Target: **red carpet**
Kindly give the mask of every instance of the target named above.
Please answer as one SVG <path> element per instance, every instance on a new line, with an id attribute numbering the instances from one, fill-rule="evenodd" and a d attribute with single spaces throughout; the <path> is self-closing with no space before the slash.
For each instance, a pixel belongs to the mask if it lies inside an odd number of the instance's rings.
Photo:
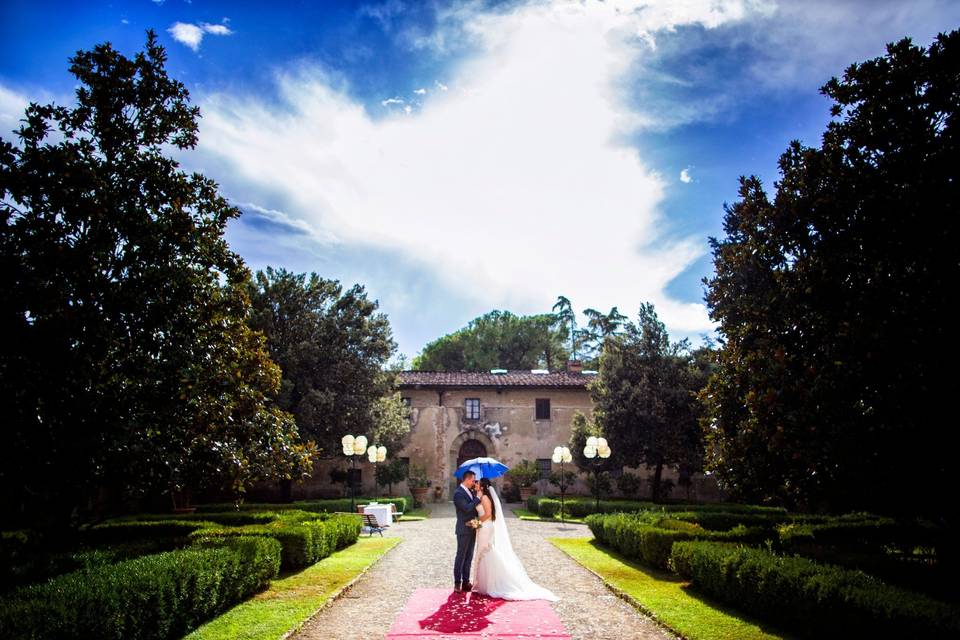
<path id="1" fill-rule="evenodd" d="M 487 638 L 535 638 L 569 640 L 570 636 L 552 608 L 550 602 L 544 600 L 506 601 L 472 593 L 468 596 L 448 589 L 420 588 L 414 592 L 388 632 L 386 639 L 407 640 L 414 638 L 449 638 L 464 637 Z"/>

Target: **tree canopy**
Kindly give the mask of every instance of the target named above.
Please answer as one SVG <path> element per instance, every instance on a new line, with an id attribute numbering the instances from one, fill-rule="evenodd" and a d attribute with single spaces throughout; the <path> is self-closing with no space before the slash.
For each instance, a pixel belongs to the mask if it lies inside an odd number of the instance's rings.
<path id="1" fill-rule="evenodd" d="M 817 149 L 793 142 L 780 158 L 780 175 L 772 202 L 755 176 L 740 178 L 739 200 L 725 209 L 723 239 L 710 238 L 716 275 L 708 280 L 706 300 L 723 336 L 716 372 L 703 393 L 710 465 L 737 499 L 770 501 L 808 508 L 942 515 L 953 501 L 948 490 L 954 468 L 946 404 L 952 382 L 941 364 L 956 361 L 956 348 L 946 322 L 960 271 L 958 259 L 958 106 L 960 102 L 960 32 L 939 35 L 927 49 L 904 39 L 887 47 L 886 55 L 851 66 L 820 89 L 833 103 L 831 120 Z"/>
<path id="2" fill-rule="evenodd" d="M 198 108 L 190 105 L 187 89 L 165 73 L 166 53 L 150 30 L 144 50 L 129 59 L 105 43 L 71 57 L 69 70 L 77 79 L 75 106 L 29 104 L 15 144 L 0 138 L 0 254 L 5 276 L 0 283 L 5 346 L 0 357 L 0 395 L 4 404 L 7 446 L 0 447 L 0 491 L 9 514 L 49 516 L 62 523 L 96 495 L 129 494 L 216 485 L 239 491 L 258 478 L 293 477 L 309 468 L 311 448 L 300 442 L 293 417 L 270 400 L 280 384 L 280 370 L 270 359 L 263 337 L 247 326 L 249 270 L 222 238 L 226 223 L 241 213 L 218 194 L 216 182 L 196 173 L 187 176 L 166 153 L 170 147 L 183 151 L 196 146 Z"/>
<path id="3" fill-rule="evenodd" d="M 324 279 L 316 274 L 296 274 L 282 268 L 267 267 L 247 283 L 252 304 L 249 322 L 253 328 L 265 334 L 272 360 L 280 365 L 283 375 L 277 405 L 295 416 L 301 437 L 312 440 L 318 445 L 321 455 L 336 455 L 346 428 L 353 434 L 382 435 L 377 429 L 391 431 L 390 443 L 395 445 L 406 433 L 395 433 L 409 423 L 397 419 L 399 399 L 393 398 L 396 374 L 385 369 L 386 363 L 396 349 L 388 319 L 378 308 L 378 303 L 368 299 L 363 286 L 355 285 L 346 290 L 337 280 Z"/>
<path id="4" fill-rule="evenodd" d="M 667 465 L 680 465 L 686 472 L 702 469 L 703 440 L 699 422 L 701 407 L 696 395 L 706 383 L 710 367 L 709 346 L 692 352 L 687 339 L 672 343 L 665 327 L 658 318 L 652 304 L 646 303 L 639 308 L 637 322 L 627 321 L 623 326 L 623 332 L 607 340 L 600 361 L 599 376 L 590 386 L 594 404 L 594 420 L 611 447 L 610 465 L 637 467 L 644 464 L 653 466 L 652 492 L 654 500 L 659 500 L 663 467 Z M 582 447 L 583 434 L 574 428 L 574 446 Z"/>
<path id="5" fill-rule="evenodd" d="M 508 311 L 494 310 L 472 320 L 466 327 L 428 343 L 419 355 L 413 359 L 412 365 L 414 369 L 443 371 L 460 370 L 487 370 L 495 368 L 516 369 L 544 368 L 554 370 L 563 367 L 569 354 L 564 344 L 566 337 L 565 331 L 557 326 L 557 318 L 552 314 L 540 314 L 528 316 L 518 316 Z"/>

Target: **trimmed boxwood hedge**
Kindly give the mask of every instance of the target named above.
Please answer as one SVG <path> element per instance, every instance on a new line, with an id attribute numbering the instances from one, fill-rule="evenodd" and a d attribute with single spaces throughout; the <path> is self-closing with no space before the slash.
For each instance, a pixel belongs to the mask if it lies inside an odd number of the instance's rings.
<path id="1" fill-rule="evenodd" d="M 197 529 L 220 526 L 215 522 L 209 520 L 172 518 L 168 517 L 166 519 L 152 520 L 133 520 L 129 519 L 113 520 L 80 529 L 80 539 L 82 543 L 93 546 L 114 544 L 134 540 L 139 540 L 169 538 L 184 538 Z"/>
<path id="2" fill-rule="evenodd" d="M 284 570 L 293 570 L 308 566 L 328 556 L 335 551 L 355 542 L 359 536 L 362 526 L 361 518 L 352 514 L 317 514 L 296 511 L 288 513 L 282 513 L 273 521 L 267 524 L 257 524 L 234 527 L 206 527 L 197 529 L 190 534 L 191 539 L 204 540 L 228 538 L 235 536 L 264 536 L 276 539 L 282 545 L 282 561 L 281 565 Z"/>
<path id="3" fill-rule="evenodd" d="M 778 555 L 766 550 L 706 541 L 678 541 L 672 548 L 670 564 L 674 571 L 691 581 L 694 588 L 766 620 L 810 637 L 960 637 L 960 616 L 956 608 L 922 595 L 886 584 L 862 572 L 819 563 L 800 557 Z"/>
<path id="4" fill-rule="evenodd" d="M 635 512 L 640 511 L 678 512 L 701 514 L 707 521 L 707 514 L 716 513 L 718 517 L 729 518 L 742 517 L 736 514 L 754 514 L 758 517 L 782 522 L 788 518 L 787 512 L 784 508 L 729 503 L 688 504 L 684 503 L 670 504 L 659 504 L 647 501 L 623 500 L 601 500 L 599 513 Z M 567 496 L 563 504 L 567 514 L 576 517 L 583 517 L 597 512 L 596 499 L 580 496 Z M 529 497 L 526 504 L 527 510 L 548 517 L 555 515 L 560 509 L 560 498 L 534 495 Z M 731 527 L 738 523 L 734 522 Z"/>
<path id="5" fill-rule="evenodd" d="M 295 501 L 290 503 L 243 503 L 239 505 L 228 503 L 217 503 L 198 505 L 196 512 L 199 515 L 210 513 L 222 513 L 242 511 L 276 511 L 292 509 L 318 513 L 351 512 L 351 500 L 347 498 L 340 498 L 336 499 L 310 500 Z M 406 512 L 412 503 L 405 497 L 377 498 L 356 498 L 354 503 L 359 504 L 368 503 L 374 501 L 384 504 L 395 504 L 397 512 Z"/>
<path id="6" fill-rule="evenodd" d="M 779 529 L 779 539 L 784 548 L 814 545 L 856 549 L 860 551 L 867 549 L 879 550 L 888 545 L 897 545 L 903 547 L 923 546 L 936 548 L 942 546 L 946 541 L 942 530 L 931 525 L 899 522 L 893 519 L 877 517 L 866 514 L 851 514 L 830 519 L 828 521 L 809 523 L 803 522 L 784 524 Z"/>
<path id="7" fill-rule="evenodd" d="M 585 520 L 598 542 L 616 550 L 625 556 L 656 568 L 666 570 L 674 541 L 703 539 L 741 542 L 760 543 L 769 535 L 769 530 L 765 528 L 739 526 L 725 532 L 706 530 L 698 525 L 649 512 L 636 514 L 591 514 Z"/>
<path id="8" fill-rule="evenodd" d="M 0 600 L 0 637 L 15 639 L 52 638 L 155 639 L 178 638 L 209 618 L 266 586 L 279 570 L 281 547 L 275 539 L 251 536 L 236 538 L 213 545 L 210 541 L 202 541 L 195 547 L 146 556 L 114 564 L 62 575 L 42 583 L 20 588 Z"/>

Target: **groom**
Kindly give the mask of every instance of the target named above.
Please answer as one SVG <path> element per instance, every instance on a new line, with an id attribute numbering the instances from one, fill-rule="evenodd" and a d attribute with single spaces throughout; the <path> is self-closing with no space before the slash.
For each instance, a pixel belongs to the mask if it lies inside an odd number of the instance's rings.
<path id="1" fill-rule="evenodd" d="M 480 502 L 480 498 L 474 495 L 473 490 L 476 480 L 476 473 L 468 470 L 464 474 L 462 483 L 458 486 L 454 493 L 453 499 L 456 510 L 456 524 L 455 531 L 457 538 L 457 547 L 454 570 L 455 591 L 469 592 L 472 588 L 469 575 L 474 551 L 474 545 L 477 533 L 475 529 L 465 523 L 479 516 L 476 507 Z"/>

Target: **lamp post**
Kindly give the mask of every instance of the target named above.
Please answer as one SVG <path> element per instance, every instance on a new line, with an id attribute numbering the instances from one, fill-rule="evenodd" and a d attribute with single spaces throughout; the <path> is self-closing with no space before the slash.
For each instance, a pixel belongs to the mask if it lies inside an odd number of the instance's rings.
<path id="1" fill-rule="evenodd" d="M 363 455 L 366 451 L 367 443 L 367 438 L 362 435 L 355 437 L 351 435 L 345 435 L 341 441 L 344 455 L 348 456 L 351 462 L 351 469 L 355 469 L 357 456 Z M 348 477 L 348 482 L 350 486 L 351 500 L 351 511 L 356 513 L 355 504 L 355 495 L 356 491 L 350 474 Z"/>
<path id="2" fill-rule="evenodd" d="M 382 445 L 378 447 L 372 445 L 367 449 L 368 461 L 374 465 L 374 479 L 376 472 L 376 463 L 384 462 L 387 452 L 386 447 Z"/>
<path id="3" fill-rule="evenodd" d="M 564 464 L 572 461 L 572 454 L 566 446 L 557 446 L 553 452 L 552 463 L 559 463 L 561 467 L 560 475 L 561 505 L 561 523 L 564 524 L 564 503 L 566 484 L 566 479 L 564 469 Z"/>
<path id="4" fill-rule="evenodd" d="M 587 439 L 586 445 L 583 451 L 584 456 L 592 462 L 594 470 L 595 480 L 596 503 L 595 508 L 596 512 L 600 513 L 599 504 L 600 489 L 599 480 L 599 469 L 605 459 L 609 458 L 611 454 L 611 450 L 605 438 L 592 436 Z"/>

